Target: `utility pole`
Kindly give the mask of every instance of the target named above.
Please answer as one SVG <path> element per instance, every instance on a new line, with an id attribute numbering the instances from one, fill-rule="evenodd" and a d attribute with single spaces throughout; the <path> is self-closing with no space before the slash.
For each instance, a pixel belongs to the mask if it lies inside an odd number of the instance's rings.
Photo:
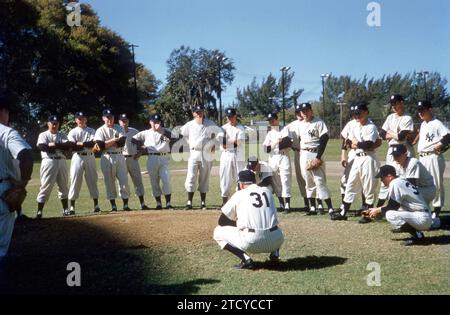
<path id="1" fill-rule="evenodd" d="M 286 74 L 290 69 L 290 67 L 286 67 L 286 66 L 280 69 L 282 73 L 282 82 L 281 80 L 282 88 L 282 105 L 283 123 L 283 127 L 286 125 L 285 120 L 285 110 L 286 106 L 285 101 L 285 86 Z"/>
<path id="2" fill-rule="evenodd" d="M 221 82 L 221 78 L 222 62 L 224 62 L 229 59 L 228 58 L 221 56 L 216 56 L 216 58 L 218 62 L 218 89 L 219 107 L 219 126 L 223 125 L 222 124 L 222 111 L 223 113 L 222 106 L 222 100 L 221 95 L 222 91 Z"/>
<path id="3" fill-rule="evenodd" d="M 138 45 L 130 44 L 129 47 L 131 47 L 132 51 L 133 60 L 133 64 L 134 80 L 135 98 L 135 103 L 137 109 L 138 107 L 138 94 L 137 85 L 136 68 L 135 56 L 135 52 L 134 48 L 136 47 L 140 47 Z"/>
<path id="4" fill-rule="evenodd" d="M 325 79 L 327 79 L 330 75 L 330 73 L 324 73 L 326 74 L 321 74 L 322 82 L 322 97 L 323 103 L 322 101 L 323 111 L 323 120 L 325 121 L 326 112 L 325 107 Z"/>

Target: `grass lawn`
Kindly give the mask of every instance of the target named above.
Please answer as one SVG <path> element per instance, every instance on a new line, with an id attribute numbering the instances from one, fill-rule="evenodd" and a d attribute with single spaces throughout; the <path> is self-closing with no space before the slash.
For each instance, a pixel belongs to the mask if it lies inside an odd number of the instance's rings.
<path id="1" fill-rule="evenodd" d="M 219 215 L 218 210 L 183 211 L 187 195 L 184 190 L 185 172 L 175 171 L 172 176 L 173 202 L 176 210 L 120 212 L 111 215 L 109 203 L 104 199 L 105 193 L 103 180 L 99 178 L 100 206 L 105 212 L 99 215 L 92 215 L 92 206 L 86 185 L 83 185 L 80 198 L 77 203 L 77 217 L 61 218 L 61 206 L 54 191 L 44 210 L 44 221 L 33 220 L 17 223 L 6 268 L 9 279 L 5 292 L 14 293 L 165 294 L 235 294 L 239 295 L 256 294 L 449 294 L 450 256 L 450 233 L 446 230 L 426 232 L 429 242 L 426 246 L 401 247 L 399 243 L 407 234 L 391 234 L 385 221 L 361 225 L 352 217 L 346 222 L 331 222 L 327 216 L 306 217 L 301 213 L 279 214 L 279 220 L 286 237 L 282 249 L 282 263 L 276 267 L 265 264 L 266 255 L 253 255 L 258 270 L 236 270 L 231 267 L 239 261 L 229 253 L 221 251 L 211 237 Z M 24 204 L 24 214 L 35 217 L 36 205 L 35 198 L 39 188 L 39 163 L 36 163 L 33 177 L 28 186 L 28 196 Z M 72 261 L 79 262 L 82 268 L 82 287 L 70 288 L 65 284 L 67 264 Z M 212 176 L 206 204 L 212 209 L 221 205 L 218 176 Z M 367 286 L 367 278 L 370 273 L 366 268 L 371 261 L 381 266 L 381 286 Z M 328 185 L 332 193 L 334 206 L 339 207 L 339 177 L 328 177 Z M 292 207 L 303 206 L 295 181 L 293 181 Z M 148 175 L 144 175 L 147 203 L 154 207 Z M 130 207 L 138 208 L 137 196 L 130 197 Z M 331 141 L 327 154 L 338 147 L 338 142 Z M 174 170 L 186 167 L 186 162 L 171 165 Z M 199 194 L 195 194 L 194 207 L 200 206 Z M 447 195 L 450 194 L 450 180 L 446 178 Z M 354 209 L 360 206 L 359 200 L 354 203 Z M 143 166 L 146 159 L 140 159 Z"/>

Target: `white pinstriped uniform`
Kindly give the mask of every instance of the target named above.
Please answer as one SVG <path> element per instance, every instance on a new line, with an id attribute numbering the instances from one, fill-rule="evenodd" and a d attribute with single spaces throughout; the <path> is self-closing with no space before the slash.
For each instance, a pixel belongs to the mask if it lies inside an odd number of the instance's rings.
<path id="1" fill-rule="evenodd" d="M 99 199 L 99 193 L 97 183 L 98 179 L 95 156 L 94 155 L 89 148 L 84 148 L 80 151 L 74 152 L 71 160 L 70 173 L 70 183 L 69 194 L 68 196 L 70 200 L 74 200 L 78 199 L 83 179 L 83 172 L 89 192 L 92 199 Z M 72 142 L 89 142 L 94 140 L 95 134 L 95 129 L 88 127 L 85 128 L 77 127 L 69 131 L 68 140 Z"/>
<path id="2" fill-rule="evenodd" d="M 291 166 L 289 154 L 290 148 L 279 150 L 278 139 L 290 136 L 289 128 L 284 128 L 280 131 L 278 126 L 273 126 L 267 134 L 262 146 L 270 146 L 271 148 L 268 163 L 272 171 L 272 177 L 275 194 L 279 197 L 287 198 L 291 197 Z"/>
<path id="3" fill-rule="evenodd" d="M 420 157 L 420 161 L 432 176 L 434 180 L 434 184 L 436 188 L 436 194 L 431 205 L 434 207 L 443 207 L 445 200 L 444 177 L 443 177 L 446 166 L 445 160 L 443 154 L 434 154 L 434 148 L 446 134 L 450 133 L 449 129 L 440 121 L 434 118 L 429 122 L 422 122 L 420 130 L 418 145 L 418 149 Z"/>
<path id="4" fill-rule="evenodd" d="M 20 135 L 17 131 L 0 123 L 0 162 L 0 179 L 2 179 L 0 183 L 0 196 L 10 188 L 10 183 L 3 179 L 11 178 L 16 180 L 20 180 L 20 175 L 17 169 L 15 160 L 23 149 L 31 149 L 31 148 Z M 11 237 L 13 232 L 14 224 L 16 216 L 16 212 L 10 212 L 6 203 L 0 198 L 0 260 L 6 255 L 10 244 Z"/>
<path id="5" fill-rule="evenodd" d="M 45 203 L 49 198 L 55 183 L 58 185 L 58 195 L 59 199 L 68 199 L 68 174 L 66 158 L 61 150 L 55 150 L 55 152 L 53 153 L 41 151 L 41 155 L 42 159 L 40 171 L 40 177 L 41 183 L 40 190 L 37 196 L 37 203 Z M 68 142 L 67 136 L 62 132 L 58 131 L 54 134 L 47 130 L 47 131 L 40 133 L 38 138 L 37 145 L 43 144 L 47 145 L 50 143 L 64 143 Z"/>
<path id="6" fill-rule="evenodd" d="M 428 205 L 434 199 L 436 192 L 436 188 L 434 184 L 433 178 L 425 167 L 418 159 L 414 158 L 408 158 L 407 164 L 405 168 L 404 168 L 397 163 L 395 163 L 395 166 L 397 174 L 400 178 L 407 179 L 412 178 L 416 179 L 416 185 L 419 191 Z"/>
<path id="7" fill-rule="evenodd" d="M 284 236 L 282 231 L 279 227 L 271 232 L 270 229 L 278 225 L 277 213 L 272 192 L 266 187 L 261 187 L 254 184 L 242 190 L 236 192 L 222 208 L 222 212 L 230 219 L 236 222 L 237 227 L 229 226 L 217 226 L 214 231 L 214 238 L 222 249 L 224 248 L 227 243 L 248 253 L 270 253 L 280 248 L 284 240 Z M 253 233 L 247 229 L 255 229 Z"/>
<path id="8" fill-rule="evenodd" d="M 232 193 L 232 187 L 236 184 L 238 177 L 238 173 L 244 169 L 245 165 L 244 142 L 245 144 L 245 130 L 243 126 L 239 124 L 233 126 L 229 123 L 222 126 L 222 131 L 217 135 L 217 139 L 220 143 L 221 153 L 219 173 L 220 175 L 220 185 L 222 197 L 229 197 Z M 223 139 L 226 134 L 226 148 L 223 147 Z M 234 149 L 234 142 L 236 141 L 240 142 L 238 146 Z"/>
<path id="9" fill-rule="evenodd" d="M 287 127 L 293 139 L 293 143 L 292 147 L 295 149 L 294 152 L 294 167 L 295 171 L 296 179 L 300 192 L 300 193 L 303 198 L 307 196 L 306 193 L 306 184 L 301 172 L 300 161 L 300 137 L 298 133 L 300 121 L 298 119 L 294 121 L 287 125 Z"/>
<path id="10" fill-rule="evenodd" d="M 131 142 L 131 139 L 140 132 L 137 129 L 128 127 L 128 131 L 123 133 L 127 138 L 125 144 L 123 148 L 123 154 L 125 158 L 125 162 L 127 169 L 128 173 L 129 173 L 135 188 L 135 194 L 138 196 L 144 196 L 144 187 L 142 179 L 141 171 L 138 159 L 133 158 L 137 152 L 137 146 Z"/>
<path id="11" fill-rule="evenodd" d="M 157 132 L 151 129 L 140 132 L 133 137 L 135 139 L 141 141 L 146 148 L 149 154 L 147 160 L 147 171 L 148 171 L 152 188 L 152 193 L 154 197 L 159 197 L 163 194 L 166 195 L 170 195 L 172 191 L 171 188 L 170 172 L 169 168 L 170 160 L 170 148 L 169 141 L 163 141 L 161 133 Z M 152 153 L 161 153 L 166 155 L 155 155 Z M 161 189 L 160 182 L 162 182 L 162 187 Z"/>
<path id="12" fill-rule="evenodd" d="M 353 164 L 354 159 L 356 155 L 356 150 L 351 148 L 348 150 L 347 157 L 347 165 L 344 170 L 343 174 L 341 178 L 341 194 L 345 194 L 345 190 L 347 183 L 349 174 Z M 353 139 L 349 139 L 350 133 L 350 131 L 354 128 L 359 124 L 357 120 L 356 119 L 352 119 L 346 124 L 341 132 L 341 137 L 345 140 L 349 140 L 351 141 Z"/>
<path id="13" fill-rule="evenodd" d="M 119 194 L 122 199 L 128 199 L 129 195 L 128 176 L 124 157 L 122 153 L 122 149 L 114 146 L 102 151 L 101 162 L 101 168 L 103 175 L 106 189 L 107 199 L 112 200 L 117 197 L 117 191 L 115 185 L 115 179 L 117 179 L 119 187 Z M 103 126 L 97 129 L 95 135 L 95 141 L 99 140 L 105 142 L 114 138 L 123 136 L 123 129 L 118 125 L 114 125 L 113 128 L 108 128 L 105 124 Z M 115 154 L 107 154 L 109 153 L 117 153 Z"/>

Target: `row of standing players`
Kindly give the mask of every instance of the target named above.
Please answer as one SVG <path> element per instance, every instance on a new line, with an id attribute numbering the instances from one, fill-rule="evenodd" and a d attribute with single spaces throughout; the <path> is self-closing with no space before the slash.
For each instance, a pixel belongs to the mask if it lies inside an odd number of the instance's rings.
<path id="1" fill-rule="evenodd" d="M 75 201 L 78 197 L 84 172 L 88 188 L 94 203 L 94 211 L 100 211 L 98 204 L 97 174 L 95 170 L 95 158 L 90 149 L 96 142 L 102 146 L 101 168 L 104 175 L 107 197 L 111 203 L 113 211 L 118 210 L 114 200 L 117 196 L 114 182 L 117 177 L 120 195 L 124 203 L 124 210 L 128 210 L 128 172 L 130 174 L 143 209 L 147 209 L 143 198 L 144 194 L 141 175 L 137 158 L 144 152 L 149 155 L 147 165 L 158 210 L 162 208 L 161 199 L 163 193 L 166 198 L 166 207 L 170 208 L 171 191 L 169 169 L 170 131 L 161 126 L 161 116 L 153 115 L 150 120 L 151 128 L 141 132 L 129 127 L 126 114 L 119 115 L 120 127 L 114 124 L 114 116 L 110 110 L 104 110 L 103 115 L 104 125 L 96 131 L 86 126 L 86 118 L 81 112 L 76 115 L 77 127 L 70 131 L 67 138 L 58 129 L 57 117 L 53 116 L 49 119 L 49 130 L 39 135 L 38 146 L 42 151 L 41 188 L 38 198 L 38 217 L 42 216 L 42 209 L 56 181 L 59 187 L 59 196 L 63 204 L 64 214 L 74 213 Z M 266 166 L 273 175 L 273 187 L 283 209 L 290 212 L 291 184 L 291 167 L 289 153 L 290 148 L 279 149 L 279 141 L 287 136 L 293 138 L 294 162 L 297 182 L 308 214 L 320 213 L 322 209 L 321 201 L 316 207 L 316 199 L 325 202 L 330 213 L 337 213 L 332 206 L 330 192 L 326 184 L 325 163 L 312 170 L 308 170 L 308 163 L 314 160 L 321 160 L 328 140 L 328 131 L 325 123 L 314 115 L 310 104 L 304 103 L 296 106 L 297 120 L 281 130 L 276 114 L 270 113 L 267 118 L 271 127 L 263 144 L 270 154 L 268 163 L 258 163 Z M 375 152 L 376 147 L 380 145 L 380 138 L 388 140 L 390 145 L 386 163 L 398 166 L 394 161 L 392 151 L 398 143 L 407 146 L 409 156 L 414 157 L 411 138 L 414 130 L 412 118 L 404 113 L 404 99 L 399 95 L 393 95 L 390 100 L 393 112 L 386 120 L 380 133 L 368 117 L 367 105 L 363 104 L 352 106 L 353 118 L 341 132 L 344 142 L 342 164 L 345 168 L 341 189 L 343 200 L 341 215 L 332 215 L 332 219 L 346 219 L 346 214 L 359 190 L 363 193 L 364 208 L 370 208 L 374 204 L 376 184 L 375 175 L 379 167 Z M 201 198 L 201 207 L 206 209 L 206 195 L 208 191 L 212 160 L 204 155 L 212 154 L 213 149 L 204 145 L 215 136 L 221 144 L 222 154 L 220 160 L 220 187 L 224 204 L 232 193 L 238 172 L 246 167 L 243 146 L 245 139 L 245 129 L 237 121 L 236 111 L 232 108 L 225 111 L 228 121 L 217 135 L 211 127 L 216 125 L 204 116 L 204 108 L 196 105 L 193 109 L 193 120 L 181 127 L 181 135 L 187 139 L 190 150 L 185 188 L 188 193 L 187 209 L 192 208 L 192 202 L 197 183 Z M 426 170 L 431 173 L 436 192 L 433 199 L 435 214 L 439 214 L 444 201 L 443 176 L 445 162 L 442 155 L 436 153 L 435 146 L 444 145 L 448 131 L 442 123 L 431 116 L 431 103 L 421 102 L 421 107 L 429 109 L 428 122 L 423 118 L 419 140 L 419 151 Z M 70 173 L 70 189 L 68 189 L 63 150 L 74 149 Z M 387 199 L 387 188 L 382 187 L 379 197 L 379 206 Z M 159 184 L 160 179 L 163 185 L 161 190 Z M 348 151 L 348 157 L 343 154 Z M 71 204 L 69 209 L 68 198 Z"/>

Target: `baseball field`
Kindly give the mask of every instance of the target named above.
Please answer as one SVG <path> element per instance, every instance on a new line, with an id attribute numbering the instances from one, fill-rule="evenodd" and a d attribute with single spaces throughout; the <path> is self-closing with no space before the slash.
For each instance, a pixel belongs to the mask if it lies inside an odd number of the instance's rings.
<path id="1" fill-rule="evenodd" d="M 426 232 L 428 242 L 423 246 L 401 247 L 400 241 L 407 238 L 408 234 L 392 234 L 386 220 L 363 225 L 357 223 L 358 218 L 352 217 L 347 221 L 330 221 L 328 215 L 309 217 L 299 212 L 279 215 L 280 225 L 286 235 L 281 252 L 282 263 L 274 267 L 267 263 L 267 255 L 253 255 L 257 270 L 237 270 L 232 267 L 239 261 L 228 252 L 221 251 L 211 236 L 219 215 L 218 208 L 221 202 L 217 172 L 213 171 L 207 200 L 208 210 L 199 210 L 199 195 L 194 196 L 194 210 L 184 210 L 186 196 L 184 186 L 186 162 L 172 163 L 173 210 L 120 212 L 111 214 L 108 202 L 100 198 L 101 214 L 92 214 L 92 202 L 84 185 L 77 203 L 77 216 L 61 218 L 61 206 L 55 188 L 44 210 L 44 219 L 20 221 L 16 225 L 9 256 L 5 266 L 6 282 L 0 284 L 0 292 L 46 294 L 50 293 L 67 294 L 304 294 L 450 294 L 450 232 L 444 229 Z M 332 192 L 334 207 L 340 206 L 338 151 L 339 143 L 333 140 L 327 149 L 327 160 L 328 185 Z M 36 163 L 32 179 L 28 186 L 28 197 L 24 204 L 24 213 L 34 219 L 36 208 L 35 198 L 39 188 L 39 163 Z M 66 265 L 75 261 L 81 268 L 81 287 L 69 287 L 66 282 L 69 272 Z M 148 175 L 144 174 L 147 205 L 154 207 Z M 294 177 L 293 178 L 293 207 L 303 206 Z M 105 193 L 103 178 L 99 172 L 99 188 L 102 197 Z M 134 195 L 130 199 L 130 206 L 137 210 L 139 201 Z M 445 180 L 448 197 L 450 194 L 450 178 Z M 378 264 L 379 272 L 374 279 L 374 263 Z M 379 151 L 378 157 L 385 157 L 385 147 Z M 359 208 L 359 199 L 352 208 Z M 140 158 L 144 170 L 145 158 Z M 119 210 L 123 204 L 118 200 Z"/>

